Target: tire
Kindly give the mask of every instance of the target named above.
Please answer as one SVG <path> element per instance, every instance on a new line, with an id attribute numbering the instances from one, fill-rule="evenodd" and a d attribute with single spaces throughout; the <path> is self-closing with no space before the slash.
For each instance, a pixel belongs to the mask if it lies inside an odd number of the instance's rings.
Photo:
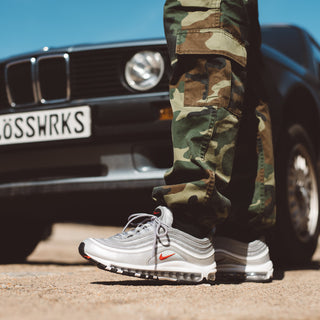
<path id="1" fill-rule="evenodd" d="M 277 219 L 271 246 L 271 254 L 274 261 L 279 264 L 284 265 L 299 265 L 307 263 L 310 261 L 316 249 L 318 240 L 320 220 L 319 215 L 319 177 L 316 164 L 316 158 L 313 146 L 306 130 L 300 124 L 295 124 L 287 128 L 281 138 L 280 147 L 276 161 L 277 169 Z"/>
<path id="2" fill-rule="evenodd" d="M 0 236 L 1 247 L 0 264 L 19 263 L 24 262 L 26 259 L 33 251 L 41 240 L 44 240 L 50 236 L 51 232 L 51 224 L 37 223 L 33 221 L 23 221 L 25 222 L 19 221 L 18 225 L 16 221 L 10 220 L 6 220 L 2 222 L 2 226 Z"/>

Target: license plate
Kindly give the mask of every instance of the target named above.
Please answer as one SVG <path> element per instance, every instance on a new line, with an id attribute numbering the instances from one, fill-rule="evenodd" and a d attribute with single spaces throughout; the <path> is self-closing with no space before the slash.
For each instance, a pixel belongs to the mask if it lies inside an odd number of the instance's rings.
<path id="1" fill-rule="evenodd" d="M 87 138 L 91 136 L 91 111 L 89 106 L 80 106 L 78 107 L 66 108 L 18 113 L 12 114 L 0 115 L 0 145 L 27 143 L 50 141 L 73 139 Z"/>

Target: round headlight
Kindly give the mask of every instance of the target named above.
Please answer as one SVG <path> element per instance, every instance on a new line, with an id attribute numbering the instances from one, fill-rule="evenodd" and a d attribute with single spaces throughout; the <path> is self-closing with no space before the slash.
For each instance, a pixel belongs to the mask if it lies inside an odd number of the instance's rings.
<path id="1" fill-rule="evenodd" d="M 127 63 L 125 69 L 125 78 L 129 86 L 134 89 L 140 91 L 145 91 L 155 87 L 160 81 L 163 75 L 164 71 L 164 60 L 159 52 L 147 51 L 143 51 L 135 54 Z"/>

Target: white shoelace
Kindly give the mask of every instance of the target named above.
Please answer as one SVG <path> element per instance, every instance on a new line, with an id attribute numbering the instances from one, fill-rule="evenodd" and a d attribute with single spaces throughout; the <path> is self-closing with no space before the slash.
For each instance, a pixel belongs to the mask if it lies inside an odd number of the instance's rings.
<path id="1" fill-rule="evenodd" d="M 123 227 L 122 236 L 124 236 L 133 235 L 148 227 L 153 225 L 154 227 L 154 235 L 153 248 L 155 259 L 155 264 L 157 264 L 157 247 L 158 239 L 162 236 L 167 236 L 169 227 L 162 221 L 156 216 L 154 214 L 140 213 L 136 213 L 129 216 L 128 221 L 124 228 Z M 145 218 L 144 220 L 135 227 L 135 229 L 131 230 L 127 233 L 126 230 L 135 220 L 142 219 L 140 218 Z"/>

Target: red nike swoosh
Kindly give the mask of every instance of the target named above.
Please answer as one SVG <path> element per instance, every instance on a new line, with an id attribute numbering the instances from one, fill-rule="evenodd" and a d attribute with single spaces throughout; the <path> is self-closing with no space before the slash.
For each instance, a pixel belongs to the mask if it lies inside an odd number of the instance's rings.
<path id="1" fill-rule="evenodd" d="M 164 260 L 176 254 L 175 253 L 165 256 L 164 257 L 161 253 L 159 257 L 160 260 Z"/>

